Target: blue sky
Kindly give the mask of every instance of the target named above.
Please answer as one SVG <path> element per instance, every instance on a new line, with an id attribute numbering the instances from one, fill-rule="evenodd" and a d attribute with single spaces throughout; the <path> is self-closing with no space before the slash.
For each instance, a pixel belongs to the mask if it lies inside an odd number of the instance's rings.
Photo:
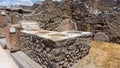
<path id="1" fill-rule="evenodd" d="M 32 6 L 34 2 L 35 3 L 37 1 L 45 1 L 43 0 L 0 0 L 0 6 L 8 6 L 8 7 L 12 5 L 25 5 Z M 62 1 L 60 0 L 52 0 L 55 1 Z"/>
<path id="2" fill-rule="evenodd" d="M 39 0 L 37 0 L 32 0 L 32 2 L 35 2 Z"/>
<path id="3" fill-rule="evenodd" d="M 37 0 L 32 0 L 32 2 L 35 2 L 39 0 Z M 6 1 L 4 0 L 0 0 L 0 2 Z M 10 1 L 11 0 L 9 0 L 9 1 Z"/>
<path id="4" fill-rule="evenodd" d="M 8 6 L 18 4 L 16 5 L 22 4 L 27 5 L 31 5 L 35 2 L 40 0 L 0 0 L 0 5 L 4 6 Z"/>

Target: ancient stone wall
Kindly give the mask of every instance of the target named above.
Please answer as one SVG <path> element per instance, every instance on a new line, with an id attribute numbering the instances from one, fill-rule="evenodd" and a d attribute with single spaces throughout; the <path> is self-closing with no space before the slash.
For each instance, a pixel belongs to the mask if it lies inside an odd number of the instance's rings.
<path id="1" fill-rule="evenodd" d="M 90 35 L 86 36 L 88 35 L 82 37 L 80 36 L 70 38 L 62 40 L 56 41 L 54 39 L 52 40 L 45 38 L 43 38 L 41 34 L 40 36 L 33 34 L 31 34 L 23 32 L 21 34 L 21 39 L 22 51 L 26 54 L 32 59 L 38 63 L 44 68 L 69 68 L 75 63 L 82 58 L 88 54 L 90 49 Z M 60 34 L 59 34 L 60 37 L 65 36 Z M 45 33 L 49 33 L 50 32 L 43 32 L 45 35 Z M 55 35 L 54 33 L 53 35 Z"/>

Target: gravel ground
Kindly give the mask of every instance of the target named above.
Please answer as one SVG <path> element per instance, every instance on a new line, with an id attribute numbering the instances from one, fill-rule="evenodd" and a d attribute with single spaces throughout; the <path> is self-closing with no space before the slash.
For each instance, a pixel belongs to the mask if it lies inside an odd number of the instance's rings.
<path id="1" fill-rule="evenodd" d="M 89 55 L 88 55 L 82 59 L 78 61 L 79 62 L 72 67 L 73 68 L 120 68 L 120 54 L 119 56 L 120 52 L 120 44 L 109 43 L 101 42 L 97 42 L 93 41 L 91 44 L 91 49 Z"/>

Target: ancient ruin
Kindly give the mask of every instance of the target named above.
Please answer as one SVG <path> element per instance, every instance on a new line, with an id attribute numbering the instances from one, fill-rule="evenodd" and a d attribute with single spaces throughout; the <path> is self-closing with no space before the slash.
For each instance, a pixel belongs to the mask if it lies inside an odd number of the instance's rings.
<path id="1" fill-rule="evenodd" d="M 21 36 L 21 41 L 22 51 L 26 54 L 31 58 L 41 65 L 44 68 L 69 68 L 73 65 L 79 61 L 77 60 L 79 60 L 88 54 L 90 49 L 90 42 L 92 33 L 90 32 L 73 31 L 67 31 L 61 32 L 49 31 L 43 30 L 35 31 L 31 31 L 23 30 Z"/>
<path id="2" fill-rule="evenodd" d="M 90 42 L 91 44 L 91 40 L 96 41 L 107 42 L 120 44 L 120 1 L 118 0 L 63 0 L 59 1 L 53 0 L 47 0 L 43 1 L 38 1 L 31 6 L 27 6 L 21 5 L 9 8 L 5 7 L 0 7 L 0 44 L 4 49 L 9 51 L 10 54 L 13 58 L 18 67 L 23 68 L 35 68 L 34 65 L 38 68 L 70 68 L 80 60 L 84 58 L 85 56 L 89 55 L 89 52 L 91 47 Z M 5 54 L 8 56 L 6 53 Z"/>
<path id="3" fill-rule="evenodd" d="M 108 41 L 103 40 L 103 41 L 108 42 L 120 43 L 119 34 L 120 36 L 120 27 L 119 20 L 120 22 L 119 16 L 120 18 L 119 0 L 113 1 L 115 0 L 109 0 L 109 3 L 108 0 L 102 0 L 98 1 L 94 0 L 64 0 L 60 2 L 56 1 L 49 1 L 37 2 L 33 5 L 34 11 L 31 15 L 23 16 L 23 19 L 26 20 L 33 20 L 39 22 L 40 27 L 43 29 L 55 31 L 59 31 L 60 29 L 59 25 L 63 23 L 64 20 L 68 19 L 73 21 L 76 25 L 76 29 L 73 30 L 86 31 L 90 31 L 94 33 L 94 35 L 100 32 L 102 32 L 103 37 L 105 35 L 107 35 L 109 37 L 104 39 L 109 39 L 109 41 L 107 40 Z M 61 27 L 63 27 L 65 26 L 67 30 L 68 25 L 65 25 Z M 99 41 L 99 38 L 95 38 L 98 39 Z"/>

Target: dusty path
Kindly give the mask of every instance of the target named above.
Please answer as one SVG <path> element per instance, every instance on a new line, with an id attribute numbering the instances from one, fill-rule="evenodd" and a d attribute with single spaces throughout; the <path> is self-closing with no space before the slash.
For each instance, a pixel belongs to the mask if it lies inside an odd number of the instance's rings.
<path id="1" fill-rule="evenodd" d="M 13 60 L 9 53 L 1 47 L 1 44 L 0 47 L 0 68 L 19 68 Z"/>

